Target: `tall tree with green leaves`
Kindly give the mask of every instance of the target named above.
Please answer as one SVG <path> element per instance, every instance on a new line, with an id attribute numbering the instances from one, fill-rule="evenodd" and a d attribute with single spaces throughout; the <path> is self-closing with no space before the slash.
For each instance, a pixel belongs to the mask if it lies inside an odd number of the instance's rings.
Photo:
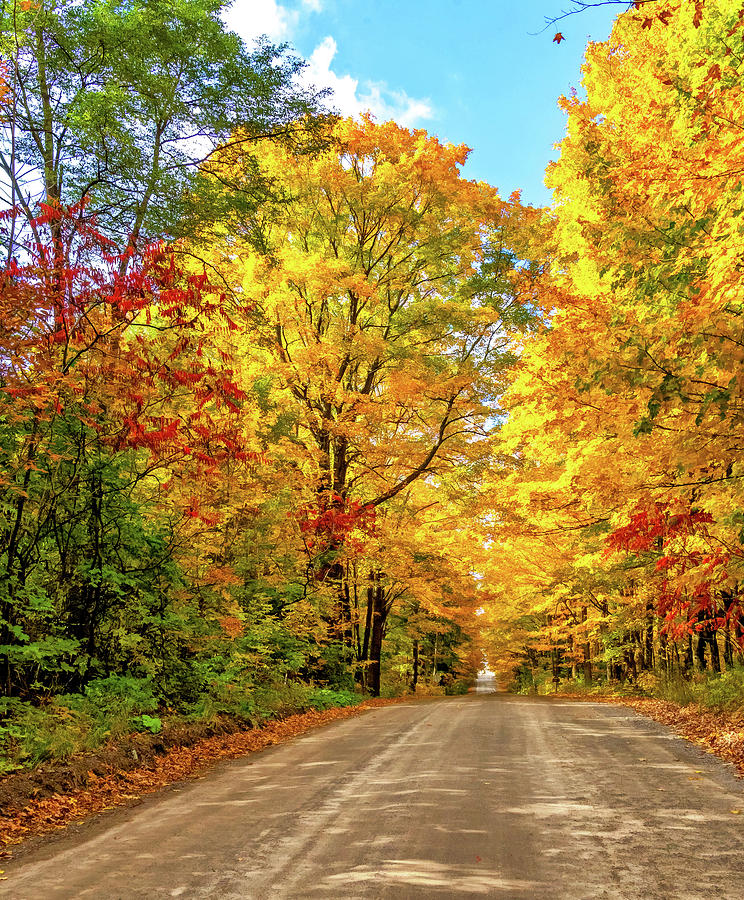
<path id="1" fill-rule="evenodd" d="M 299 86 L 296 77 L 305 64 L 285 47 L 261 41 L 250 51 L 236 34 L 227 32 L 220 18 L 223 0 L 40 0 L 36 2 L 10 1 L 0 10 L 0 54 L 7 62 L 8 99 L 1 113 L 0 159 L 7 204 L 26 213 L 9 235 L 7 254 L 12 257 L 23 224 L 30 228 L 42 202 L 76 209 L 95 220 L 121 250 L 139 250 L 147 240 L 180 234 L 194 218 L 184 214 L 194 194 L 199 164 L 239 129 L 244 148 L 263 138 L 288 140 L 306 133 L 320 96 Z M 255 191 L 242 192 L 243 201 L 255 202 Z"/>

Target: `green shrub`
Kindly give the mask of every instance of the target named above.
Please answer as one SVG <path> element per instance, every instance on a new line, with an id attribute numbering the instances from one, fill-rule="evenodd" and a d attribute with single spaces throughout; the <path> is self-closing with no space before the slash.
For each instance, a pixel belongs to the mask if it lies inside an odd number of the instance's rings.
<path id="1" fill-rule="evenodd" d="M 364 700 L 363 695 L 347 690 L 335 690 L 328 688 L 316 688 L 310 694 L 308 699 L 311 707 L 318 710 L 322 710 L 334 707 L 341 707 L 352 706 L 358 704 Z"/>
<path id="2" fill-rule="evenodd" d="M 94 750 L 111 738 L 117 738 L 138 730 L 145 730 L 155 733 L 161 730 L 163 724 L 159 718 L 150 715 L 158 706 L 149 680 L 120 676 L 111 676 L 90 682 L 82 694 L 61 695 L 52 702 L 38 705 L 5 699 L 0 706 L 0 773 L 23 768 L 31 768 L 47 760 L 66 760 L 76 753 Z"/>
<path id="3" fill-rule="evenodd" d="M 705 682 L 705 690 L 699 701 L 709 706 L 729 709 L 744 708 L 744 667 L 736 667 L 717 676 L 709 676 Z"/>
<path id="4" fill-rule="evenodd" d="M 408 692 L 410 685 L 408 677 L 403 673 L 393 671 L 383 672 L 380 694 L 382 697 L 391 698 L 401 696 Z"/>
<path id="5" fill-rule="evenodd" d="M 152 711 L 156 709 L 158 704 L 153 692 L 153 684 L 149 679 L 126 676 L 112 675 L 106 678 L 98 679 L 90 682 L 85 689 L 85 697 L 97 708 L 108 713 L 118 713 L 124 711 L 130 715 L 134 715 Z"/>
<path id="6" fill-rule="evenodd" d="M 110 739 L 117 739 L 138 730 L 158 734 L 163 728 L 163 718 L 154 714 L 158 707 L 151 682 L 146 679 L 121 676 L 110 676 L 90 682 L 84 693 L 64 695 L 47 704 L 35 705 L 14 699 L 0 699 L 0 775 L 24 768 L 31 768 L 47 760 L 68 760 L 73 754 L 94 750 Z M 205 694 L 192 704 L 186 717 L 190 721 L 206 722 L 227 716 L 239 719 L 252 726 L 312 709 L 321 710 L 339 706 L 351 706 L 363 701 L 363 695 L 347 690 L 322 687 L 289 681 L 253 688 L 235 681 L 214 679 L 210 694 Z"/>
<path id="7" fill-rule="evenodd" d="M 162 729 L 162 720 L 158 717 L 154 717 L 144 714 L 132 720 L 135 727 L 139 726 L 143 729 L 148 731 L 154 734 L 159 733 Z"/>
<path id="8" fill-rule="evenodd" d="M 696 702 L 696 685 L 691 681 L 678 677 L 661 679 L 658 684 L 655 692 L 655 696 L 683 706 Z"/>
<path id="9" fill-rule="evenodd" d="M 296 713 L 304 712 L 312 708 L 311 696 L 313 688 L 306 684 L 294 682 L 287 682 L 259 688 L 252 693 L 252 699 L 255 705 L 256 717 L 256 723 L 276 718 L 280 719 Z"/>
<path id="10" fill-rule="evenodd" d="M 11 709 L 5 703 L 3 724 L 0 730 L 0 747 L 2 751 L 0 771 L 7 772 L 20 768 L 31 768 L 49 759 L 66 760 L 81 749 L 91 749 L 97 742 L 95 724 L 88 712 L 54 704 L 38 706 L 13 700 Z"/>

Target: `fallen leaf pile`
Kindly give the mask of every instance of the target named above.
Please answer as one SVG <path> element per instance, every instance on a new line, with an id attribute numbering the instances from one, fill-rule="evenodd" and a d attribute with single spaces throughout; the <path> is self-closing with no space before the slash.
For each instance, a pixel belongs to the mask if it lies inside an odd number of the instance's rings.
<path id="1" fill-rule="evenodd" d="M 358 715 L 369 708 L 383 706 L 408 698 L 374 698 L 359 705 L 296 714 L 258 728 L 205 738 L 189 746 L 173 747 L 153 759 L 149 764 L 126 771 L 102 775 L 88 772 L 88 785 L 82 789 L 33 801 L 17 813 L 0 817 L 0 858 L 10 856 L 9 847 L 20 843 L 31 836 L 47 833 L 74 823 L 81 823 L 85 818 L 105 810 L 126 805 L 169 784 L 198 776 L 218 761 L 237 758 L 287 740 L 318 726 Z"/>
<path id="2" fill-rule="evenodd" d="M 644 715 L 670 727 L 677 733 L 724 760 L 733 763 L 740 775 L 744 776 L 744 712 L 740 711 L 732 713 L 716 711 L 695 705 L 680 706 L 672 702 L 650 698 L 624 698 L 621 703 Z"/>
<path id="3" fill-rule="evenodd" d="M 620 697 L 609 695 L 592 695 L 573 693 L 560 693 L 552 696 L 568 699 L 624 705 L 645 716 L 672 728 L 675 732 L 716 756 L 734 765 L 739 775 L 744 776 L 744 710 L 726 711 L 714 710 L 694 704 L 682 706 L 670 701 L 651 698 Z"/>

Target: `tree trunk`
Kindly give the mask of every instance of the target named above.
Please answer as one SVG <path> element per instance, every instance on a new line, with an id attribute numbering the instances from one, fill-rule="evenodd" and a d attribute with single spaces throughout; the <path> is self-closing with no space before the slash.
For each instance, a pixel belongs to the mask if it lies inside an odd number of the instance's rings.
<path id="1" fill-rule="evenodd" d="M 361 652 L 359 656 L 359 661 L 361 664 L 361 682 L 363 690 L 368 690 L 369 682 L 369 668 L 368 666 L 374 602 L 375 580 L 374 573 L 370 572 L 369 577 L 369 583 L 367 589 L 367 601 L 365 622 Z"/>
<path id="2" fill-rule="evenodd" d="M 734 651 L 731 630 L 730 611 L 736 598 L 736 589 L 720 591 L 724 609 L 725 621 L 723 632 L 724 632 L 724 661 L 728 671 L 733 667 Z"/>
<path id="3" fill-rule="evenodd" d="M 571 678 L 575 681 L 577 674 L 577 669 L 575 652 L 575 639 L 573 633 L 569 633 L 568 638 L 568 649 L 571 662 Z"/>
<path id="4" fill-rule="evenodd" d="M 373 593 L 373 604 L 371 620 L 370 654 L 368 668 L 368 689 L 371 694 L 376 697 L 380 695 L 381 683 L 381 654 L 384 632 L 385 614 L 384 591 L 379 581 L 378 574 Z"/>
<path id="5" fill-rule="evenodd" d="M 682 670 L 684 676 L 688 677 L 693 667 L 693 645 L 692 636 L 690 633 L 687 637 L 683 659 Z"/>
<path id="6" fill-rule="evenodd" d="M 583 677 L 585 686 L 591 686 L 592 682 L 592 670 L 591 649 L 590 642 L 588 638 L 588 634 L 584 634 L 586 639 L 583 645 Z M 581 606 L 581 622 L 585 624 L 587 621 L 588 611 L 586 606 Z"/>
<path id="7" fill-rule="evenodd" d="M 624 651 L 626 670 L 633 681 L 636 681 L 638 675 L 635 654 L 633 648 L 629 648 Z"/>
<path id="8" fill-rule="evenodd" d="M 671 661 L 669 653 L 669 648 L 668 639 L 666 633 L 659 630 L 659 659 L 664 673 L 666 677 L 669 677 L 671 673 Z"/>
<path id="9" fill-rule="evenodd" d="M 710 647 L 711 665 L 712 668 L 715 673 L 721 673 L 721 666 L 719 649 L 717 637 L 717 631 L 711 626 L 709 626 L 707 639 Z"/>
<path id="10" fill-rule="evenodd" d="M 705 654 L 706 640 L 704 633 L 700 630 L 695 649 L 695 654 L 700 671 L 705 671 L 707 667 L 707 663 Z"/>
<path id="11" fill-rule="evenodd" d="M 653 644 L 654 626 L 654 604 L 652 600 L 648 600 L 646 606 L 645 650 L 644 666 L 648 670 L 652 670 L 654 666 L 654 648 Z"/>
<path id="12" fill-rule="evenodd" d="M 413 643 L 413 672 L 411 686 L 412 693 L 416 692 L 419 674 L 419 643 L 418 638 L 414 638 Z"/>

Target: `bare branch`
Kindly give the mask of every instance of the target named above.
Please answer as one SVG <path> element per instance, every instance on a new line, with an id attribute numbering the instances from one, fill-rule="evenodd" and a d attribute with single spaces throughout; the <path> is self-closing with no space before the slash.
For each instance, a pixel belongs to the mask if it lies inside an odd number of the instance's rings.
<path id="1" fill-rule="evenodd" d="M 658 2 L 658 0 L 596 0 L 596 2 L 583 2 L 583 0 L 573 0 L 573 8 L 566 10 L 562 10 L 560 14 L 544 17 L 545 25 L 540 31 L 532 34 L 541 34 L 556 23 L 569 17 L 586 11 L 590 9 L 606 6 L 621 6 L 628 10 L 632 8 L 639 8 L 644 5 Z"/>

